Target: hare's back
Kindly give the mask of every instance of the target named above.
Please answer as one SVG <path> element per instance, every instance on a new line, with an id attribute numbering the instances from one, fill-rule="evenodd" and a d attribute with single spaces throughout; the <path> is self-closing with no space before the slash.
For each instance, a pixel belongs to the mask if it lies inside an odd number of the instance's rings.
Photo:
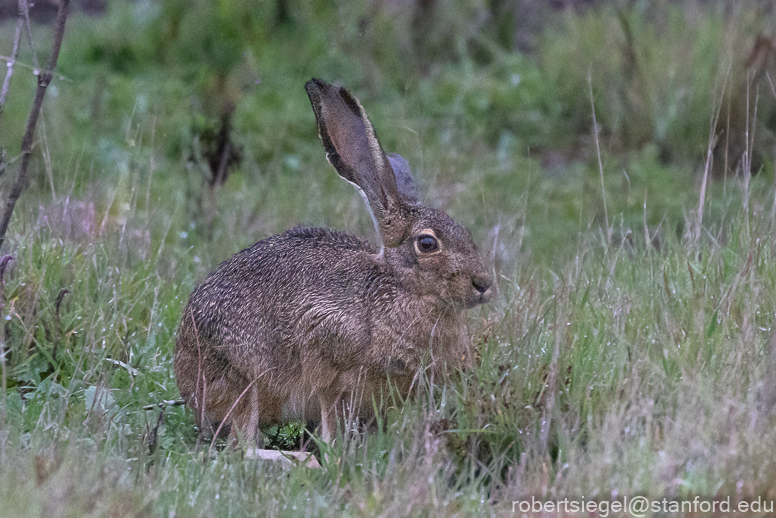
<path id="1" fill-rule="evenodd" d="M 349 234 L 326 229 L 298 227 L 260 241 L 236 254 L 217 267 L 191 294 L 183 325 L 196 324 L 197 339 L 208 348 L 212 347 L 229 357 L 261 355 L 266 358 L 282 355 L 297 355 L 295 333 L 300 321 L 310 318 L 310 311 L 328 310 L 332 313 L 358 315 L 365 303 L 364 291 L 381 275 L 381 269 L 375 258 L 375 250 L 371 245 Z"/>

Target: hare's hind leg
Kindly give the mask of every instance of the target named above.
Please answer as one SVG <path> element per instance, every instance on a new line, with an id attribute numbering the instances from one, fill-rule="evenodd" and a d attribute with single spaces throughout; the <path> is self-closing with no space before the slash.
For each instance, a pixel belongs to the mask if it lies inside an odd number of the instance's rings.
<path id="1" fill-rule="evenodd" d="M 268 391 L 265 386 L 251 385 L 244 392 L 241 397 L 235 404 L 232 419 L 232 427 L 230 433 L 230 441 L 235 442 L 241 441 L 248 447 L 257 446 L 262 448 L 261 426 L 277 423 L 281 418 L 281 408 L 280 399 Z"/>
<path id="2" fill-rule="evenodd" d="M 230 431 L 229 442 L 234 445 L 240 443 L 246 446 L 261 446 L 262 441 L 259 424 L 259 412 L 258 401 L 253 387 L 249 387 L 249 391 L 244 394 L 242 400 L 236 401 L 231 420 L 232 425 Z"/>
<path id="3" fill-rule="evenodd" d="M 362 421 L 364 417 L 370 417 L 374 414 L 371 410 L 374 385 L 367 376 L 363 368 L 358 368 L 338 377 L 335 383 L 326 389 L 318 392 L 318 397 L 321 409 L 321 437 L 323 441 L 330 444 L 334 438 L 339 426 L 345 434 L 358 428 L 357 424 Z M 348 387 L 344 391 L 343 387 Z"/>

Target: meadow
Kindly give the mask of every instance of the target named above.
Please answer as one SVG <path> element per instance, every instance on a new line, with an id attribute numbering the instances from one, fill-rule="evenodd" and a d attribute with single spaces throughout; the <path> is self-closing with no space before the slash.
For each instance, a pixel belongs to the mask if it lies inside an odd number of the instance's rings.
<path id="1" fill-rule="evenodd" d="M 29 185 L 19 200 L 2 253 L 11 255 L 0 284 L 0 516 L 513 516 L 515 501 L 575 498 L 604 503 L 629 498 L 747 502 L 776 500 L 776 196 L 774 166 L 776 150 L 776 18 L 771 2 L 601 2 L 562 9 L 544 2 L 507 3 L 466 0 L 337 3 L 164 0 L 108 3 L 104 14 L 71 13 L 55 80 L 49 87 L 36 137 Z M 361 198 L 326 162 L 303 84 L 313 76 L 346 85 L 363 103 L 387 152 L 400 152 L 412 166 L 424 200 L 469 227 L 496 282 L 493 301 L 468 312 L 473 365 L 445 386 L 423 381 L 419 398 L 389 403 L 382 430 L 315 447 L 329 453 L 320 470 L 261 463 L 199 440 L 190 409 L 163 403 L 179 399 L 172 362 L 175 333 L 189 292 L 216 265 L 249 244 L 300 223 L 342 229 L 372 240 L 375 232 Z M 0 121 L 0 198 L 4 201 L 17 172 L 22 134 L 36 83 L 29 65 L 46 60 L 52 28 L 33 22 L 35 55 L 23 45 Z M 290 449 L 309 438 L 300 423 L 264 431 L 272 447 Z M 10 53 L 16 20 L 0 21 L 0 55 Z"/>

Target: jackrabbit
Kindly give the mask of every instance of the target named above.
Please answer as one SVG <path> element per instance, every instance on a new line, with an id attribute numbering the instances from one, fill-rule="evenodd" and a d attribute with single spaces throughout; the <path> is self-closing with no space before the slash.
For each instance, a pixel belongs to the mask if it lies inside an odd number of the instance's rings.
<path id="1" fill-rule="evenodd" d="M 465 356 L 466 339 L 464 309 L 489 301 L 491 283 L 469 231 L 443 212 L 418 204 L 415 185 L 405 160 L 397 155 L 385 155 L 361 104 L 348 90 L 314 79 L 305 84 L 327 157 L 340 176 L 357 187 L 370 210 L 380 241 L 379 248 L 352 235 L 328 229 L 298 227 L 260 241 L 220 264 L 191 294 L 177 336 L 174 361 L 180 393 L 195 414 L 198 425 L 205 433 L 229 430 L 230 438 L 260 443 L 260 427 L 297 419 L 321 423 L 321 438 L 329 443 L 345 410 L 364 420 L 373 417 L 373 401 L 379 402 L 389 385 L 406 396 L 423 368 L 442 376 L 447 368 L 459 366 Z"/>

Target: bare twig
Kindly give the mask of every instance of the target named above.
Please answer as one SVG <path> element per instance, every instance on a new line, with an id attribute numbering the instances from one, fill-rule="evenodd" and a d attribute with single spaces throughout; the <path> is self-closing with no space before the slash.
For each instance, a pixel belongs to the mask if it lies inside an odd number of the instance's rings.
<path id="1" fill-rule="evenodd" d="M 7 69 L 6 74 L 0 94 L 0 117 L 2 114 L 7 97 L 11 79 L 14 71 L 14 65 L 18 56 L 22 32 L 24 27 L 24 17 L 21 9 L 19 12 L 19 17 L 14 38 L 12 53 L 10 59 L 7 64 Z"/>
<path id="2" fill-rule="evenodd" d="M 38 86 L 34 102 L 28 120 L 22 143 L 22 161 L 19 173 L 8 197 L 0 225 L 0 249 L 4 242 L 7 229 L 15 206 L 27 182 L 28 171 L 35 129 L 47 87 L 52 79 L 64 35 L 69 4 L 69 0 L 60 0 L 59 8 L 55 25 L 54 39 L 52 45 L 51 54 L 46 69 L 38 78 Z"/>
<path id="3" fill-rule="evenodd" d="M 148 445 L 149 449 L 148 452 L 149 456 L 154 454 L 158 447 L 158 432 L 160 427 L 164 422 L 164 412 L 160 410 L 157 420 L 156 424 L 153 428 L 148 435 Z"/>
<path id="4" fill-rule="evenodd" d="M 185 400 L 163 400 L 161 402 L 149 405 L 145 405 L 142 410 L 153 410 L 159 408 L 165 409 L 163 408 L 178 406 L 182 406 L 186 404 Z"/>
<path id="5" fill-rule="evenodd" d="M 28 0 L 19 0 L 18 4 L 20 16 L 24 21 L 26 28 L 26 32 L 33 59 L 33 64 L 36 70 L 40 68 L 34 43 L 32 36 L 32 32 L 29 15 L 29 7 Z"/>

